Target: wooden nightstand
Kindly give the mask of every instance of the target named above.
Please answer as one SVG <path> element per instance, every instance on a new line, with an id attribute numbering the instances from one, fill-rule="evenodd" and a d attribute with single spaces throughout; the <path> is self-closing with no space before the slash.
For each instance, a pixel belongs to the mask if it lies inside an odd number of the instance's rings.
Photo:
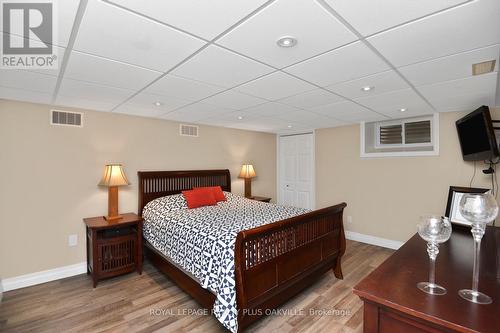
<path id="1" fill-rule="evenodd" d="M 92 275 L 94 289 L 97 285 L 97 282 L 105 278 L 112 277 L 134 271 L 142 275 L 142 217 L 132 213 L 122 214 L 123 218 L 115 222 L 108 223 L 103 216 L 83 219 L 86 225 L 87 251 L 87 273 Z"/>
<path id="2" fill-rule="evenodd" d="M 258 201 L 265 202 L 269 203 L 271 199 L 272 198 L 267 197 L 253 196 L 252 196 L 248 198 L 254 200 Z"/>

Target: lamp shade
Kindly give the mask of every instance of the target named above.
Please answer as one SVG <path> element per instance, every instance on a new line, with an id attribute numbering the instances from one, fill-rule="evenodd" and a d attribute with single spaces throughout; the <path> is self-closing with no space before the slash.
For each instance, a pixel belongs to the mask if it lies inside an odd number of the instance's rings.
<path id="1" fill-rule="evenodd" d="M 106 186 L 108 187 L 130 185 L 129 184 L 128 180 L 124 172 L 121 164 L 109 164 L 111 165 L 106 165 L 104 171 L 103 176 L 101 180 L 98 185 L 101 186 Z"/>
<path id="2" fill-rule="evenodd" d="M 249 179 L 247 178 L 252 178 L 256 177 L 256 174 L 254 168 L 252 164 L 243 164 L 239 176 L 239 178 L 244 178 Z"/>

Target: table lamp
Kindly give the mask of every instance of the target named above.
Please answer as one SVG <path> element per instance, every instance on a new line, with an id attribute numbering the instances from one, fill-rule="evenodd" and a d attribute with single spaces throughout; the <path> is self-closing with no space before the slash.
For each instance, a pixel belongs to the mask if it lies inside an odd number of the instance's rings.
<path id="1" fill-rule="evenodd" d="M 105 166 L 104 173 L 102 178 L 98 185 L 108 187 L 108 215 L 104 217 L 109 222 L 117 221 L 123 217 L 118 214 L 118 186 L 130 185 L 124 172 L 121 164 L 110 164 Z"/>
<path id="2" fill-rule="evenodd" d="M 244 164 L 241 169 L 239 176 L 239 178 L 244 178 L 245 180 L 245 186 L 244 184 L 245 192 L 245 197 L 249 199 L 252 195 L 251 194 L 251 179 L 257 176 L 256 175 L 254 168 L 252 164 Z"/>

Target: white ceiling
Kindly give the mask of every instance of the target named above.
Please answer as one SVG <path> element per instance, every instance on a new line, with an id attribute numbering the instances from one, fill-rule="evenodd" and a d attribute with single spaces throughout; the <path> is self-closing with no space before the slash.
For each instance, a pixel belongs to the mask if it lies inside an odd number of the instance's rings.
<path id="1" fill-rule="evenodd" d="M 500 0 L 384 0 L 253 0 L 172 0 L 168 1 L 146 0 L 58 0 L 58 37 L 56 43 L 61 61 L 59 70 L 0 70 L 0 98 L 10 99 L 173 120 L 277 133 L 297 131 L 440 112 L 472 110 L 483 104 L 491 106 L 500 105 L 498 71 L 500 51 Z M 472 77 L 471 64 L 497 59 L 494 73 Z M 298 42 L 294 48 L 279 48 L 275 41 L 283 36 L 294 36 Z M 360 90 L 365 86 L 375 87 L 367 93 Z"/>

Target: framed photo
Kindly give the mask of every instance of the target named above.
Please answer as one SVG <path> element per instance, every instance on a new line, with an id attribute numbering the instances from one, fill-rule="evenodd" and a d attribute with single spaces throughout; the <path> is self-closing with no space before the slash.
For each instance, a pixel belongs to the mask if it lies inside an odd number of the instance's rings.
<path id="1" fill-rule="evenodd" d="M 465 193 L 485 193 L 491 190 L 490 189 L 478 188 L 461 187 L 455 186 L 450 186 L 449 191 L 447 204 L 446 209 L 445 216 L 449 218 L 450 222 L 457 225 L 466 226 L 471 226 L 471 223 L 462 216 L 459 210 L 459 204 L 462 197 Z"/>

